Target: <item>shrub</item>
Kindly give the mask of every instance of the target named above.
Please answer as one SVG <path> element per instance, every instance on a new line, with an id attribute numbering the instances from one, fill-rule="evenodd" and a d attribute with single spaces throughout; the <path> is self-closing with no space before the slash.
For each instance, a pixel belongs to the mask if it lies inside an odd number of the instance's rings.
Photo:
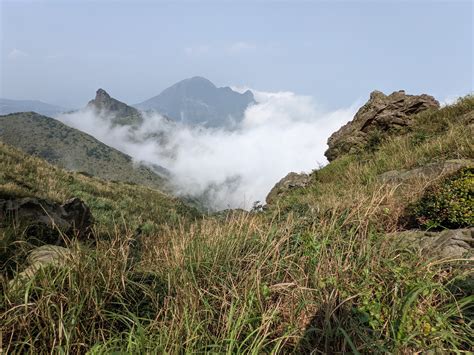
<path id="1" fill-rule="evenodd" d="M 366 151 L 371 152 L 375 152 L 379 147 L 383 140 L 383 133 L 379 130 L 378 129 L 371 131 L 368 135 L 368 139 L 365 147 Z"/>
<path id="2" fill-rule="evenodd" d="M 437 228 L 441 227 L 448 228 L 455 228 L 466 227 L 474 225 L 474 168 L 464 168 L 448 178 L 441 183 L 428 189 L 423 196 L 412 208 L 413 214 L 418 225 L 427 228 Z"/>

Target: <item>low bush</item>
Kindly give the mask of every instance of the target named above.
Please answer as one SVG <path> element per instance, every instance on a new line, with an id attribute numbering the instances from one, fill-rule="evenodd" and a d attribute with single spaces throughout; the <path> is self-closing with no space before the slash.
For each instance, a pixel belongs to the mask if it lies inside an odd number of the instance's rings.
<path id="1" fill-rule="evenodd" d="M 411 207 L 413 216 L 418 224 L 425 228 L 460 228 L 474 225 L 474 168 L 464 168 L 440 183 L 428 188 L 420 200 Z"/>

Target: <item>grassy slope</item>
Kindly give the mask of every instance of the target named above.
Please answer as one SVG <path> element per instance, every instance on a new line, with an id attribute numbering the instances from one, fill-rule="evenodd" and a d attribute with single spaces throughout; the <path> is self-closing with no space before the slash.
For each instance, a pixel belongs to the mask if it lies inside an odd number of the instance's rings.
<path id="1" fill-rule="evenodd" d="M 195 210 L 186 206 L 179 200 L 154 189 L 139 185 L 121 182 L 103 180 L 85 175 L 81 173 L 68 172 L 50 164 L 41 159 L 27 155 L 19 150 L 0 142 L 0 198 L 19 197 L 29 196 L 49 199 L 61 203 L 72 197 L 80 197 L 89 205 L 97 223 L 97 228 L 102 231 L 110 231 L 116 223 L 126 223 L 129 228 L 133 229 L 144 224 L 153 225 L 178 222 L 182 216 L 198 216 Z"/>
<path id="2" fill-rule="evenodd" d="M 132 182 L 156 188 L 163 188 L 166 181 L 147 167 L 134 164 L 131 158 L 125 154 L 102 143 L 91 136 L 85 133 L 70 127 L 54 119 L 31 112 L 0 116 L 0 140 L 21 149 L 29 154 L 41 157 L 51 163 L 72 171 L 80 171 L 105 179 Z"/>
<path id="3" fill-rule="evenodd" d="M 314 209 L 320 211 L 343 211 L 368 202 L 377 193 L 381 196 L 388 194 L 380 203 L 383 208 L 379 208 L 378 212 L 384 211 L 389 217 L 378 214 L 371 218 L 371 222 L 380 224 L 387 233 L 395 230 L 398 218 L 407 204 L 417 199 L 431 181 L 424 179 L 413 181 L 408 185 L 384 184 L 377 178 L 380 174 L 392 170 L 413 169 L 431 163 L 452 159 L 474 158 L 474 144 L 472 139 L 474 132 L 474 97 L 470 96 L 463 99 L 456 104 L 437 111 L 430 111 L 419 114 L 413 125 L 407 128 L 405 133 L 389 139 L 375 152 L 344 156 L 323 168 L 312 173 L 310 186 L 303 190 L 296 190 L 283 197 L 277 205 L 281 212 Z"/>
<path id="4" fill-rule="evenodd" d="M 431 261 L 413 250 L 404 250 L 393 247 L 384 234 L 397 228 L 396 222 L 406 203 L 420 195 L 426 186 L 426 181 L 403 186 L 382 184 L 376 177 L 384 171 L 412 167 L 447 158 L 473 158 L 472 125 L 474 98 L 466 98 L 457 104 L 434 113 L 421 114 L 412 132 L 384 143 L 377 152 L 340 159 L 312 174 L 313 183 L 309 188 L 295 191 L 283 198 L 277 207 L 267 212 L 254 214 L 232 213 L 224 220 L 209 218 L 191 225 L 169 226 L 145 240 L 145 252 L 140 263 L 127 269 L 127 247 L 122 241 L 127 235 L 117 234 L 113 241 L 98 243 L 96 253 L 88 252 L 76 245 L 68 268 L 50 268 L 43 271 L 22 290 L 7 289 L 2 300 L 2 334 L 5 351 L 36 349 L 102 353 L 114 351 L 137 352 L 224 352 L 229 353 L 292 352 L 387 352 L 410 353 L 421 350 L 436 349 L 441 352 L 468 351 L 473 349 L 473 295 L 466 282 L 472 275 L 472 261 L 464 260 Z"/>

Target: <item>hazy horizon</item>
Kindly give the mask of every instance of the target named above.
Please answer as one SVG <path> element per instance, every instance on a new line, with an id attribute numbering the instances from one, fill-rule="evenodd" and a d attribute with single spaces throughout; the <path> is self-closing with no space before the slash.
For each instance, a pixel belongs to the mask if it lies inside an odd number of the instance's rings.
<path id="1" fill-rule="evenodd" d="M 310 96 L 330 110 L 345 107 L 367 97 L 375 89 L 388 93 L 402 89 L 414 94 L 428 93 L 442 101 L 471 92 L 473 85 L 473 60 L 472 1 L 444 2 L 415 1 L 411 2 L 313 1 L 224 1 L 179 1 L 175 2 L 123 1 L 9 1 L 1 0 L 1 74 L 0 97 L 11 99 L 33 99 L 70 108 L 82 107 L 92 98 L 99 87 L 104 88 L 114 97 L 129 104 L 135 104 L 158 94 L 164 89 L 178 81 L 196 75 L 206 77 L 218 86 L 241 86 L 267 92 L 291 91 L 299 95 Z"/>

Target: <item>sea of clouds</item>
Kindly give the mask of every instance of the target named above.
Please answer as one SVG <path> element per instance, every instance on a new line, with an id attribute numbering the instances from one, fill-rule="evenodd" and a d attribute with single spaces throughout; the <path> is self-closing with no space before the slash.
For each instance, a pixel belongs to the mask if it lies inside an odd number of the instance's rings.
<path id="1" fill-rule="evenodd" d="M 170 122 L 157 114 L 144 113 L 144 123 L 138 127 L 124 126 L 112 128 L 109 118 L 88 109 L 61 115 L 57 118 L 66 124 L 88 133 L 103 142 L 131 156 L 137 162 L 160 165 L 170 172 L 174 190 L 178 195 L 205 198 L 212 209 L 217 210 L 229 208 L 251 208 L 255 201 L 264 202 L 267 194 L 274 185 L 289 172 L 308 172 L 325 164 L 324 152 L 327 148 L 327 138 L 344 124 L 352 119 L 357 109 L 357 104 L 346 108 L 333 111 L 326 111 L 317 104 L 312 97 L 299 95 L 291 92 L 265 92 L 252 90 L 257 103 L 246 110 L 244 119 L 236 129 L 231 130 L 187 126 Z M 234 88 L 242 92 L 248 88 Z"/>

